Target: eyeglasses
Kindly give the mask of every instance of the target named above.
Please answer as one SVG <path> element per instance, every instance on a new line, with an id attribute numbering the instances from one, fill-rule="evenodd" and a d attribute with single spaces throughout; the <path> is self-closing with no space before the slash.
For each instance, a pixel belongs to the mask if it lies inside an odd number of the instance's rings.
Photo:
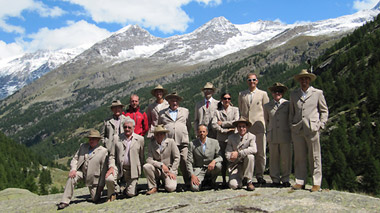
<path id="1" fill-rule="evenodd" d="M 132 127 L 130 126 L 124 126 L 124 129 L 132 129 Z"/>
<path id="2" fill-rule="evenodd" d="M 281 93 L 282 95 L 283 91 L 281 90 L 275 90 L 277 91 L 273 91 L 273 93 Z"/>
<path id="3" fill-rule="evenodd" d="M 231 100 L 231 98 L 229 98 L 223 97 L 223 100 Z"/>
<path id="4" fill-rule="evenodd" d="M 246 80 L 250 82 L 254 82 L 258 79 L 248 79 Z"/>

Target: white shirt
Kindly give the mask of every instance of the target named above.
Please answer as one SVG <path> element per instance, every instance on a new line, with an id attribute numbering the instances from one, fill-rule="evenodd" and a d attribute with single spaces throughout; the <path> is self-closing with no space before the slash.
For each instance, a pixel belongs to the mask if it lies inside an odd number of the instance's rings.
<path id="1" fill-rule="evenodd" d="M 176 121 L 178 113 L 178 109 L 174 110 L 173 110 L 169 108 L 169 113 L 171 117 L 174 121 Z"/>

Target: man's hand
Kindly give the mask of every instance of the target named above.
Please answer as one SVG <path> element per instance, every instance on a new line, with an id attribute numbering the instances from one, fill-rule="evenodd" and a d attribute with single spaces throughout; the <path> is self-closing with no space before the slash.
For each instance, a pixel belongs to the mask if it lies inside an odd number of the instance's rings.
<path id="1" fill-rule="evenodd" d="M 208 166 L 208 171 L 210 171 L 214 170 L 216 162 L 214 159 L 213 162 L 212 160 Z"/>
<path id="2" fill-rule="evenodd" d="M 164 164 L 162 164 L 162 167 L 161 167 L 164 173 L 167 174 L 170 172 L 168 167 Z"/>
<path id="3" fill-rule="evenodd" d="M 169 172 L 168 174 L 167 172 L 168 177 L 173 180 L 176 180 L 176 175 L 173 173 Z"/>
<path id="4" fill-rule="evenodd" d="M 78 171 L 75 170 L 73 170 L 69 172 L 69 177 L 71 178 L 75 178 L 76 176 L 76 172 Z"/>
<path id="5" fill-rule="evenodd" d="M 200 181 L 199 181 L 198 177 L 192 174 L 191 177 L 191 184 L 198 186 L 200 185 Z"/>
<path id="6" fill-rule="evenodd" d="M 217 124 L 220 126 L 222 126 L 222 121 L 217 121 Z"/>
<path id="7" fill-rule="evenodd" d="M 237 151 L 233 151 L 232 153 L 231 151 L 230 159 L 232 162 L 235 161 L 238 157 L 238 152 Z"/>
<path id="8" fill-rule="evenodd" d="M 110 167 L 107 172 L 105 177 L 107 178 L 112 172 L 113 176 L 115 176 L 115 172 L 113 167 Z"/>

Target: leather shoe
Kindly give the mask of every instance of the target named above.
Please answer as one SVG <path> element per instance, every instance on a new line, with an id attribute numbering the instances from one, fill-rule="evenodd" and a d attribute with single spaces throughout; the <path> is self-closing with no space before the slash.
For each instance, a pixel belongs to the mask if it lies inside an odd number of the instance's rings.
<path id="1" fill-rule="evenodd" d="M 297 184 L 296 184 L 292 186 L 292 189 L 295 190 L 305 189 L 305 185 Z"/>
<path id="2" fill-rule="evenodd" d="M 247 185 L 247 191 L 254 191 L 255 189 L 255 188 L 252 182 L 249 182 Z"/>
<path id="3" fill-rule="evenodd" d="M 259 184 L 266 184 L 266 180 L 261 177 L 257 178 L 258 185 Z"/>
<path id="4" fill-rule="evenodd" d="M 282 186 L 281 184 L 277 182 L 273 182 L 271 185 L 271 187 L 273 187 L 278 188 Z"/>
<path id="5" fill-rule="evenodd" d="M 69 204 L 61 202 L 62 203 L 57 204 L 58 209 L 56 210 L 61 210 L 69 206 Z"/>
<path id="6" fill-rule="evenodd" d="M 282 185 L 284 187 L 290 187 L 292 185 L 288 182 L 283 182 Z"/>
<path id="7" fill-rule="evenodd" d="M 116 200 L 116 192 L 114 195 L 113 193 L 110 197 L 107 201 L 107 202 L 111 202 L 115 200 Z"/>
<path id="8" fill-rule="evenodd" d="M 153 188 L 149 190 L 146 194 L 146 195 L 150 195 L 156 193 L 157 191 L 157 187 L 153 187 Z"/>
<path id="9" fill-rule="evenodd" d="M 314 192 L 321 191 L 320 186 L 318 185 L 313 185 L 311 189 L 310 188 L 310 192 Z"/>

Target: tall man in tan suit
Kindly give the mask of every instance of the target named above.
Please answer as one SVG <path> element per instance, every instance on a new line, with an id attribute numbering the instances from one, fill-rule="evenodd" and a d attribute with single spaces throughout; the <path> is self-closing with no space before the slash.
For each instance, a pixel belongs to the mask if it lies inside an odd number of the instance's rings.
<path id="1" fill-rule="evenodd" d="M 248 128 L 252 125 L 246 118 L 241 118 L 233 123 L 236 128 L 237 128 L 238 132 L 233 134 L 229 136 L 226 149 L 226 159 L 230 162 L 229 167 L 229 185 L 231 189 L 237 189 L 242 187 L 243 181 L 246 182 L 248 191 L 253 191 L 255 188 L 252 182 L 253 172 L 254 172 L 255 158 L 254 154 L 256 154 L 257 150 L 255 141 L 256 137 L 252 133 L 248 132 Z"/>
<path id="2" fill-rule="evenodd" d="M 89 189 L 91 197 L 96 203 L 100 197 L 101 190 L 97 190 L 98 188 L 103 189 L 105 181 L 101 182 L 101 175 L 105 175 L 102 173 L 104 165 L 106 167 L 109 165 L 105 165 L 107 154 L 107 149 L 101 146 L 99 146 L 99 142 L 102 137 L 99 132 L 95 130 L 91 130 L 88 136 L 90 142 L 81 144 L 78 150 L 71 161 L 70 166 L 71 168 L 69 173 L 69 177 L 66 184 L 64 193 L 62 197 L 62 201 L 58 205 L 58 210 L 66 208 L 69 204 L 72 198 L 75 185 L 76 185 L 79 180 L 84 179 L 86 185 Z"/>
<path id="3" fill-rule="evenodd" d="M 298 74 L 294 76 L 294 79 L 300 83 L 300 89 L 297 89 L 291 93 L 290 100 L 290 105 L 289 120 L 291 123 L 291 128 L 293 143 L 294 143 L 295 171 L 296 184 L 292 188 L 296 190 L 305 188 L 307 177 L 307 158 L 309 161 L 309 167 L 313 175 L 313 186 L 311 192 L 320 191 L 322 176 L 321 151 L 320 148 L 320 130 L 324 128 L 328 119 L 328 108 L 322 90 L 316 89 L 310 86 L 310 82 L 315 80 L 316 76 L 305 69 Z"/>
<path id="4" fill-rule="evenodd" d="M 261 90 L 257 88 L 258 80 L 257 76 L 253 73 L 249 73 L 247 76 L 247 82 L 249 89 L 239 93 L 238 102 L 240 112 L 241 116 L 247 118 L 252 124 L 248 131 L 256 136 L 257 151 L 255 159 L 255 168 L 256 178 L 259 184 L 265 184 L 266 182 L 263 177 L 266 163 L 266 144 L 265 129 L 264 112 L 263 108 L 264 104 L 269 103 L 269 98 L 266 92 Z"/>
<path id="5" fill-rule="evenodd" d="M 141 168 L 143 163 L 144 157 L 144 138 L 138 134 L 134 133 L 135 121 L 128 117 L 125 122 L 122 124 L 124 129 L 124 133 L 120 134 L 114 138 L 115 142 L 111 148 L 111 151 L 109 157 L 109 168 L 106 175 L 106 183 L 107 187 L 108 201 L 114 201 L 116 197 L 115 187 L 117 186 L 117 180 L 123 177 L 126 183 L 126 193 L 128 197 L 132 197 L 136 195 L 136 187 L 138 179 L 141 174 Z"/>
<path id="6" fill-rule="evenodd" d="M 197 103 L 196 103 L 195 107 L 194 116 L 194 130 L 197 135 L 198 131 L 198 126 L 202 124 L 206 125 L 209 131 L 208 136 L 208 137 L 216 139 L 217 134 L 216 132 L 212 127 L 212 120 L 217 109 L 219 101 L 214 99 L 212 96 L 215 92 L 215 89 L 212 83 L 208 82 L 207 82 L 203 88 L 201 90 L 203 93 L 205 98 L 201 101 Z"/>
<path id="7" fill-rule="evenodd" d="M 203 188 L 208 185 L 213 188 L 217 190 L 216 180 L 220 172 L 222 167 L 221 163 L 223 160 L 220 154 L 220 150 L 219 143 L 217 140 L 207 137 L 208 131 L 206 125 L 202 124 L 198 126 L 198 138 L 189 143 L 189 150 L 187 162 L 187 166 L 188 170 L 191 175 L 191 191 L 199 191 Z"/>
<path id="8" fill-rule="evenodd" d="M 173 93 L 166 96 L 165 98 L 169 103 L 169 107 L 165 109 L 160 111 L 160 114 L 158 123 L 164 125 L 165 129 L 169 130 L 167 137 L 175 140 L 175 141 L 180 152 L 181 157 L 180 162 L 180 169 L 184 179 L 186 187 L 190 187 L 190 177 L 186 165 L 188 150 L 189 138 L 188 133 L 191 128 L 191 125 L 189 119 L 189 110 L 185 108 L 179 106 L 179 104 L 183 99 L 175 93 Z"/>
<path id="9" fill-rule="evenodd" d="M 124 133 L 124 128 L 123 130 L 122 123 L 125 121 L 126 117 L 122 114 L 122 110 L 124 106 L 120 101 L 121 100 L 116 100 L 111 103 L 111 104 L 110 108 L 113 113 L 112 117 L 104 121 L 103 130 L 102 128 L 103 143 L 106 148 L 111 147 L 109 144 L 113 143 L 113 139 L 115 135 L 120 135 L 118 134 Z"/>
<path id="10" fill-rule="evenodd" d="M 172 192 L 176 189 L 177 183 L 177 173 L 180 160 L 180 154 L 176 142 L 172 139 L 166 137 L 166 135 L 169 131 L 164 128 L 163 125 L 157 125 L 154 129 L 154 139 L 149 143 L 148 148 L 148 156 L 146 162 L 143 167 L 144 173 L 146 175 L 148 184 L 149 191 L 145 194 L 150 195 L 155 193 L 158 191 L 157 180 L 164 181 L 165 188 L 168 192 Z"/>
<path id="11" fill-rule="evenodd" d="M 153 138 L 154 134 L 153 131 L 154 131 L 154 127 L 158 124 L 159 114 L 160 111 L 169 107 L 168 103 L 164 98 L 167 93 L 167 90 L 162 87 L 161 85 L 157 85 L 152 91 L 151 89 L 151 94 L 156 98 L 155 102 L 154 102 L 148 106 L 147 113 L 149 128 L 149 130 L 147 136 L 149 138 Z"/>
<path id="12" fill-rule="evenodd" d="M 277 187 L 283 186 L 284 187 L 290 187 L 289 178 L 290 172 L 291 174 L 292 159 L 291 136 L 289 122 L 289 101 L 283 98 L 283 94 L 287 91 L 287 87 L 281 83 L 275 82 L 269 89 L 272 94 L 273 100 L 268 103 L 264 105 L 264 116 L 266 124 L 267 130 L 266 134 L 269 147 L 270 156 L 269 161 L 270 174 L 272 181 L 272 186 Z M 281 185 L 280 180 L 282 183 Z"/>

